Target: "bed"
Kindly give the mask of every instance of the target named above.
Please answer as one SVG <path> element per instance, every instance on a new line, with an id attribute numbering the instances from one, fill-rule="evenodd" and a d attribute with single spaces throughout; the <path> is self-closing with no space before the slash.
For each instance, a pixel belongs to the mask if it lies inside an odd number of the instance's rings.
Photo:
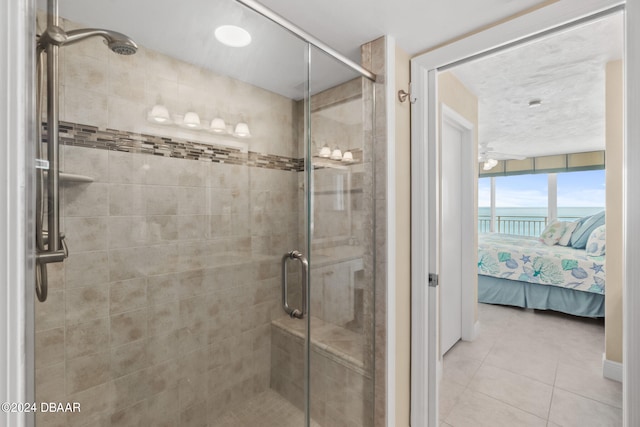
<path id="1" fill-rule="evenodd" d="M 562 246 L 547 246 L 536 238 L 492 233 L 479 234 L 478 261 L 478 302 L 507 305 L 536 309 L 557 311 L 579 316 L 604 317 L 605 277 L 605 256 L 588 256 L 585 250 Z"/>

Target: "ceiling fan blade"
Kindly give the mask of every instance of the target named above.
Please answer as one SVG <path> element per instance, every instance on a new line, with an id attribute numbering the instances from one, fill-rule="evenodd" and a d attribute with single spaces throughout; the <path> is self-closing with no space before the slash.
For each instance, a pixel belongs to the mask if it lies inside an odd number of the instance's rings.
<path id="1" fill-rule="evenodd" d="M 498 155 L 492 155 L 490 156 L 482 156 L 478 157 L 478 162 L 485 162 L 491 159 L 500 161 L 515 160 L 522 160 L 526 159 L 526 157 L 520 156 Z"/>
<path id="2" fill-rule="evenodd" d="M 519 154 L 512 153 L 496 152 L 489 152 L 484 155 L 484 157 L 489 158 L 493 158 L 497 160 L 523 160 L 527 158 L 526 156 Z"/>

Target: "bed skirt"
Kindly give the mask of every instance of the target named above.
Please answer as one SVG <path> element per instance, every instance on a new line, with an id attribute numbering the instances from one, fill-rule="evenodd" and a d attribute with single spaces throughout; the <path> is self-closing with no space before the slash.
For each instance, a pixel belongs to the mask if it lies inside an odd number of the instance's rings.
<path id="1" fill-rule="evenodd" d="M 591 317 L 604 317 L 605 307 L 605 295 L 564 288 L 510 280 L 482 275 L 478 275 L 478 302 L 493 304 L 508 305 L 541 310 L 552 310 L 578 316 Z"/>

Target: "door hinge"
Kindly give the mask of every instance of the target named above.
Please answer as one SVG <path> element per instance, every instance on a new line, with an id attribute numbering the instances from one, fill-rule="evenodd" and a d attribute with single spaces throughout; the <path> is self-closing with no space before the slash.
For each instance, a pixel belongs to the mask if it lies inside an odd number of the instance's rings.
<path id="1" fill-rule="evenodd" d="M 439 284 L 439 278 L 438 274 L 433 273 L 429 273 L 428 279 L 429 283 L 429 287 L 437 287 Z"/>

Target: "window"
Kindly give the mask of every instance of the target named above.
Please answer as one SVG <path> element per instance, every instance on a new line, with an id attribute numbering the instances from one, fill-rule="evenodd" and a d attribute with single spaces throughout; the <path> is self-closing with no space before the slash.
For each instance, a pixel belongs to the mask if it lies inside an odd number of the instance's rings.
<path id="1" fill-rule="evenodd" d="M 557 174 L 557 195 L 558 217 L 561 220 L 575 220 L 579 218 L 599 212 L 605 208 L 605 170 L 597 170 L 593 171 L 586 171 L 562 173 Z"/>
<path id="2" fill-rule="evenodd" d="M 573 221 L 585 216 L 595 214 L 605 208 L 605 170 L 570 172 L 554 174 L 536 174 L 505 176 L 490 178 L 478 178 L 478 221 L 479 233 L 488 232 L 492 230 L 499 233 L 538 236 L 547 224 L 550 215 L 564 221 Z M 495 215 L 492 229 L 491 206 L 491 179 L 495 179 Z M 556 192 L 557 200 L 548 200 Z M 553 189 L 555 184 L 555 191 L 549 192 L 549 188 Z"/>
<path id="3" fill-rule="evenodd" d="M 548 186 L 546 174 L 536 174 L 534 175 L 520 175 L 501 177 L 496 178 L 496 231 L 500 233 L 536 236 L 545 228 L 547 214 L 548 198 L 547 194 Z"/>
<path id="4" fill-rule="evenodd" d="M 491 178 L 486 177 L 484 178 L 479 178 L 478 183 L 478 211 L 479 233 L 487 232 L 491 231 Z"/>

